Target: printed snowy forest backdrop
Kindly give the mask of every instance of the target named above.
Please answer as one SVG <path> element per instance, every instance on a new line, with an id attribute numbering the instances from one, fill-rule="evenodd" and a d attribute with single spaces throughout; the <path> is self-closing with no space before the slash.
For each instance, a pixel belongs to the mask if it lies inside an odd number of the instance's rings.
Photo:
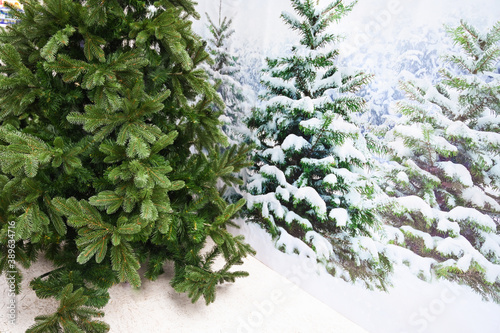
<path id="1" fill-rule="evenodd" d="M 312 16 L 321 17 L 332 1 L 310 1 L 315 10 L 293 7 L 289 0 L 203 1 L 196 7 L 203 17 L 193 27 L 207 42 L 216 63 L 207 69 L 212 79 L 221 81 L 220 92 L 226 104 L 224 129 L 232 141 L 251 141 L 256 145 L 255 164 L 247 176 L 246 193 L 236 191 L 247 199 L 248 220 L 240 222 L 241 231 L 256 249 L 261 260 L 293 279 L 322 300 L 372 332 L 497 332 L 499 328 L 500 299 L 499 152 L 500 24 L 500 5 L 494 1 L 360 1 L 335 23 L 322 26 Z M 287 268 L 310 260 L 323 265 L 298 277 Z M 390 290 L 388 294 L 367 291 L 357 286 Z M 357 283 L 346 286 L 339 278 Z M 346 38 L 337 42 L 337 33 Z M 277 252 L 272 245 L 288 255 Z"/>

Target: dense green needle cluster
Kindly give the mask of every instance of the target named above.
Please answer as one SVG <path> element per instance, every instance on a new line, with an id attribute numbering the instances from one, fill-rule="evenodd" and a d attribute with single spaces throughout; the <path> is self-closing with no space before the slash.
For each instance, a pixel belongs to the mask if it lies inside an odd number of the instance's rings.
<path id="1" fill-rule="evenodd" d="M 8 221 L 15 221 L 16 265 L 27 267 L 42 253 L 58 268 L 33 281 L 32 285 L 39 297 L 57 297 L 62 303 L 73 297 L 72 290 L 85 296 L 85 302 L 72 305 L 79 314 L 80 306 L 104 307 L 108 299 L 107 288 L 121 281 L 127 281 L 136 288 L 140 286 L 139 266 L 145 265 L 147 278 L 154 280 L 160 275 L 167 260 L 175 261 L 175 275 L 170 283 L 179 291 L 187 292 L 194 301 L 203 296 L 208 304 L 215 299 L 215 285 L 248 274 L 240 271 L 229 271 L 233 264 L 242 264 L 241 258 L 253 251 L 243 240 L 228 233 L 226 226 L 245 201 L 229 204 L 222 196 L 224 185 L 231 186 L 242 182 L 234 175 L 247 165 L 248 148 L 236 145 L 229 146 L 218 119 L 225 106 L 200 65 L 209 57 L 200 38 L 192 32 L 190 19 L 198 16 L 191 0 L 129 1 L 116 0 L 96 1 L 47 0 L 42 2 L 28 0 L 23 2 L 24 12 L 16 12 L 20 21 L 0 34 L 0 272 L 9 270 L 7 257 Z M 79 316 L 65 313 L 73 322 L 62 327 L 71 331 L 88 331 Z M 37 325 L 55 325 L 50 316 L 39 319 L 32 332 L 40 331 Z M 221 269 L 213 269 L 212 264 L 220 255 L 226 263 Z M 203 254 L 210 237 L 216 244 Z M 105 326 L 97 325 L 92 331 L 106 331 Z"/>

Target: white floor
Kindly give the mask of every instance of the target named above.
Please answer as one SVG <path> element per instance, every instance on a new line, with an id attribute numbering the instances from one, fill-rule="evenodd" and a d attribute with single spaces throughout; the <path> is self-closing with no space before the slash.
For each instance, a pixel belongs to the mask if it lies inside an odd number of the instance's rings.
<path id="1" fill-rule="evenodd" d="M 266 332 L 316 332 L 363 333 L 367 332 L 294 284 L 269 268 L 251 256 L 240 268 L 249 272 L 250 277 L 239 279 L 233 284 L 227 284 L 219 287 L 216 302 L 207 307 L 202 300 L 194 305 L 184 294 L 177 294 L 168 283 L 172 273 L 172 268 L 167 266 L 167 273 L 155 282 L 144 280 L 140 290 L 134 290 L 127 284 L 117 285 L 110 289 L 111 300 L 104 309 L 105 313 L 103 320 L 110 324 L 111 328 L 110 332 L 122 333 L 133 332 L 187 332 L 191 333 L 202 332 L 233 332 L 237 333 Z M 7 294 L 5 276 L 0 276 L 0 333 L 17 333 L 23 332 L 34 323 L 34 316 L 53 312 L 58 304 L 52 300 L 40 300 L 28 286 L 29 279 L 50 270 L 50 263 L 42 261 L 33 266 L 25 275 L 22 295 L 17 297 L 17 324 L 6 324 L 7 304 Z"/>

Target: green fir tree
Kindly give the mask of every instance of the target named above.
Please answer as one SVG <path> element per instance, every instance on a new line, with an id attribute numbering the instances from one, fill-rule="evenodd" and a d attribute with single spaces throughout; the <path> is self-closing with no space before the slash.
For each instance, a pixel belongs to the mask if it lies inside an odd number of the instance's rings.
<path id="1" fill-rule="evenodd" d="M 333 45 L 339 40 L 339 36 L 327 32 L 327 28 L 352 10 L 355 3 L 346 6 L 342 1 L 330 1 L 292 0 L 292 5 L 297 15 L 282 13 L 283 20 L 301 35 L 300 44 L 293 47 L 289 56 L 267 60 L 268 66 L 261 81 L 266 88 L 264 107 L 254 112 L 248 123 L 251 128 L 255 130 L 259 148 L 255 155 L 255 172 L 248 185 L 248 207 L 254 220 L 262 224 L 275 238 L 277 246 L 289 253 L 298 252 L 316 259 L 326 265 L 330 272 L 347 280 L 364 279 L 369 286 L 376 285 L 385 289 L 386 275 L 390 269 L 386 257 L 374 248 L 370 232 L 379 226 L 374 204 L 377 187 L 369 178 L 367 171 L 370 167 L 369 150 L 365 139 L 356 123 L 356 115 L 364 111 L 365 100 L 355 94 L 362 86 L 369 82 L 372 76 L 350 68 L 337 65 L 338 51 Z"/>
<path id="2" fill-rule="evenodd" d="M 242 258 L 253 251 L 240 236 L 233 236 L 226 229 L 231 219 L 244 204 L 244 199 L 230 205 L 223 197 L 220 182 L 230 186 L 243 183 L 234 174 L 247 165 L 248 147 L 234 145 L 229 146 L 218 119 L 225 106 L 201 66 L 209 57 L 200 38 L 192 32 L 190 20 L 198 17 L 191 0 L 139 1 L 135 0 L 85 1 L 60 0 L 22 1 L 25 11 L 15 13 L 20 22 L 0 33 L 0 272 L 18 270 L 19 265 L 28 268 L 41 254 L 52 261 L 56 269 L 33 280 L 31 284 L 39 297 L 55 297 L 62 303 L 57 313 L 38 318 L 31 331 L 106 332 L 107 326 L 88 319 L 102 314 L 90 308 L 102 308 L 109 299 L 108 289 L 114 284 L 127 281 L 134 287 L 140 287 L 141 279 L 138 270 L 141 265 L 146 267 L 145 277 L 154 281 L 160 275 L 167 260 L 175 262 L 175 274 L 170 284 L 179 292 L 185 292 L 195 301 L 203 296 L 207 304 L 214 301 L 217 284 L 247 275 L 231 268 L 242 263 Z M 15 244 L 15 264 L 7 256 L 9 244 Z M 212 264 L 218 256 L 227 263 L 220 269 L 213 268 Z M 216 244 L 206 250 L 209 237 Z M 15 233 L 8 232 L 13 221 Z"/>

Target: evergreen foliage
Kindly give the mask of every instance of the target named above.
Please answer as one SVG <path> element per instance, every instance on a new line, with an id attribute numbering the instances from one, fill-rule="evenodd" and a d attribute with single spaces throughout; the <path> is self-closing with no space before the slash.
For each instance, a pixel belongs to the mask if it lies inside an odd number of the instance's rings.
<path id="1" fill-rule="evenodd" d="M 43 315 L 35 317 L 35 323 L 25 332 L 30 333 L 61 332 L 61 328 L 66 332 L 84 333 L 91 332 L 105 332 L 109 331 L 109 325 L 101 321 L 95 321 L 90 319 L 93 317 L 101 317 L 105 314 L 90 307 L 83 306 L 88 301 L 88 296 L 84 296 L 84 291 L 82 287 L 73 292 L 73 284 L 68 284 L 61 293 L 60 298 L 60 305 L 57 311 L 51 315 Z"/>
<path id="2" fill-rule="evenodd" d="M 390 268 L 384 255 L 371 247 L 371 231 L 379 226 L 373 202 L 378 188 L 370 179 L 367 172 L 371 165 L 367 144 L 356 122 L 356 114 L 364 111 L 364 100 L 354 93 L 371 80 L 371 76 L 351 68 L 337 65 L 338 50 L 332 47 L 341 37 L 327 32 L 327 28 L 334 22 L 338 21 L 353 8 L 354 3 L 346 5 L 341 1 L 317 3 L 310 0 L 292 0 L 292 5 L 297 15 L 282 13 L 283 20 L 301 35 L 300 44 L 293 47 L 289 56 L 276 59 L 268 59 L 262 82 L 266 89 L 264 106 L 253 113 L 247 124 L 255 130 L 259 146 L 255 156 L 255 172 L 248 184 L 248 208 L 254 220 L 262 224 L 276 239 L 276 245 L 289 253 L 298 252 L 314 258 L 323 263 L 334 274 L 349 280 L 361 278 L 369 284 L 384 288 L 385 278 Z"/>
<path id="3" fill-rule="evenodd" d="M 448 28 L 449 35 L 460 48 L 462 52 L 443 57 L 447 62 L 459 68 L 454 72 L 448 69 L 441 69 L 442 81 L 435 85 L 423 80 L 414 80 L 400 83 L 409 100 L 398 103 L 397 108 L 401 117 L 392 129 L 386 132 L 392 163 L 383 166 L 388 171 L 385 190 L 393 197 L 384 208 L 384 214 L 389 224 L 386 231 L 394 244 L 408 248 L 417 255 L 409 263 L 415 267 L 419 267 L 421 277 L 430 278 L 432 274 L 468 285 L 487 298 L 500 302 L 500 198 L 498 194 L 500 182 L 500 137 L 499 116 L 500 76 L 495 69 L 500 60 L 500 21 L 484 35 L 462 20 L 457 28 Z"/>
<path id="4" fill-rule="evenodd" d="M 207 304 L 215 300 L 215 285 L 248 274 L 229 269 L 242 263 L 241 258 L 254 251 L 243 240 L 228 233 L 226 226 L 245 201 L 230 204 L 223 199 L 219 183 L 229 186 L 243 183 L 234 175 L 247 165 L 248 147 L 227 144 L 218 119 L 225 106 L 201 66 L 209 57 L 204 44 L 191 30 L 190 19 L 199 17 L 191 0 L 138 1 L 134 0 L 87 1 L 53 0 L 42 1 L 23 0 L 24 12 L 16 12 L 19 22 L 0 34 L 0 272 L 17 269 L 17 264 L 27 268 L 42 254 L 54 263 L 56 269 L 32 281 L 32 286 L 39 297 L 56 297 L 62 303 L 57 313 L 39 318 L 30 331 L 106 331 L 108 326 L 88 319 L 102 314 L 87 307 L 103 307 L 109 299 L 107 289 L 115 283 L 127 281 L 136 288 L 142 283 L 138 268 L 145 264 L 147 278 L 153 280 L 163 273 L 163 265 L 168 259 L 175 262 L 175 275 L 171 283 L 178 292 L 187 292 L 194 301 L 203 295 Z M 16 268 L 8 267 L 9 221 L 15 221 Z M 217 271 L 211 266 L 218 255 L 228 264 Z M 209 237 L 216 243 L 207 255 L 202 253 Z"/>

